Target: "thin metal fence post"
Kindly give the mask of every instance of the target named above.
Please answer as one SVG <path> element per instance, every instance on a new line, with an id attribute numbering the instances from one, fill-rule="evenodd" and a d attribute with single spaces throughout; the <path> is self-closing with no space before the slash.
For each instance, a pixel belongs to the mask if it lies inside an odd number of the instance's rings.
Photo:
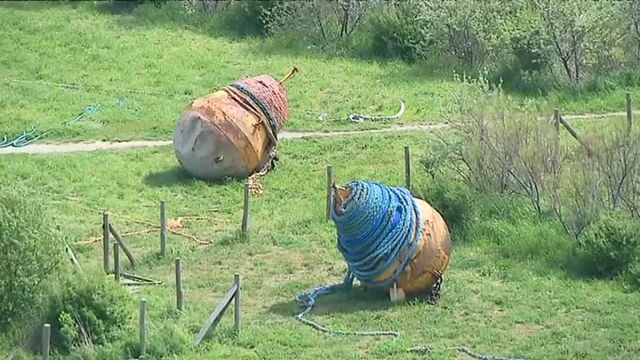
<path id="1" fill-rule="evenodd" d="M 166 205 L 164 200 L 161 200 L 160 205 L 160 226 L 161 224 L 160 233 L 160 255 L 163 257 L 167 256 L 166 255 L 166 234 L 167 236 L 166 229 Z"/>
<path id="2" fill-rule="evenodd" d="M 46 323 L 48 324 L 44 324 L 42 331 L 42 337 L 41 350 L 43 359 L 47 360 L 49 359 L 50 351 L 50 342 L 51 328 L 50 324 Z"/>
<path id="3" fill-rule="evenodd" d="M 110 234 L 109 223 L 109 214 L 106 210 L 103 213 L 103 266 L 105 273 L 109 273 L 110 264 L 109 263 L 109 255 L 110 251 L 109 240 Z"/>
<path id="4" fill-rule="evenodd" d="M 179 311 L 184 311 L 184 291 L 182 286 L 181 275 L 181 262 L 180 258 L 175 258 L 175 267 L 176 289 L 176 306 Z"/>
<path id="5" fill-rule="evenodd" d="M 245 238 L 246 237 L 248 232 L 249 212 L 249 184 L 250 183 L 246 182 L 244 188 L 243 210 L 242 224 L 241 231 L 242 229 L 242 234 Z"/>
<path id="6" fill-rule="evenodd" d="M 326 170 L 326 220 L 330 220 L 332 201 L 332 194 L 331 187 L 333 179 L 332 172 L 332 165 L 327 165 Z"/>
<path id="7" fill-rule="evenodd" d="M 629 134 L 630 134 L 632 127 L 633 116 L 632 111 L 632 104 L 631 93 L 627 91 L 626 96 L 626 103 L 627 123 L 627 130 Z"/>
<path id="8" fill-rule="evenodd" d="M 120 269 L 119 250 L 119 246 L 118 242 L 114 242 L 113 245 L 114 266 L 114 277 L 115 281 L 119 282 L 120 280 Z"/>
<path id="9" fill-rule="evenodd" d="M 146 319 L 147 303 L 145 298 L 142 298 L 140 302 L 139 319 L 139 346 L 140 356 L 142 357 L 146 355 Z"/>
<path id="10" fill-rule="evenodd" d="M 240 277 L 239 273 L 234 273 L 234 283 L 236 286 L 236 292 L 234 298 L 234 324 L 235 332 L 238 333 L 240 332 L 241 323 L 240 306 L 240 293 L 241 295 L 240 286 Z"/>
<path id="11" fill-rule="evenodd" d="M 405 145 L 404 149 L 405 171 L 405 180 L 406 186 L 409 191 L 411 191 L 411 156 L 410 147 Z"/>

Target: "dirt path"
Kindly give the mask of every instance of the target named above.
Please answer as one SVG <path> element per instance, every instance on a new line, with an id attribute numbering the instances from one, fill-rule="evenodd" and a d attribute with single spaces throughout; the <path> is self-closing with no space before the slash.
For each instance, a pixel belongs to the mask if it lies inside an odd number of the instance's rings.
<path id="1" fill-rule="evenodd" d="M 0 155 L 7 154 L 25 153 L 30 154 L 65 153 L 76 152 L 84 152 L 100 150 L 128 149 L 132 148 L 149 147 L 166 146 L 172 144 L 172 140 L 134 140 L 136 141 L 114 142 L 103 141 L 76 143 L 53 144 L 39 143 L 33 144 L 23 147 L 9 147 L 0 149 Z M 344 136 L 363 134 L 369 134 L 406 131 L 419 130 L 431 130 L 449 127 L 447 124 L 423 124 L 419 125 L 393 126 L 383 129 L 355 131 L 310 132 L 292 132 L 282 131 L 279 135 L 279 139 L 283 140 L 288 139 L 296 139 L 313 137 Z"/>
<path id="2" fill-rule="evenodd" d="M 172 144 L 172 140 L 133 140 L 135 141 L 114 142 L 100 141 L 94 142 L 51 144 L 44 143 L 34 144 L 19 148 L 9 147 L 0 149 L 0 155 L 21 153 L 32 154 L 64 153 L 77 152 L 84 152 L 100 150 L 108 150 L 127 149 L 145 147 L 167 146 Z M 396 132 L 419 130 L 428 131 L 438 129 L 449 128 L 449 124 L 443 123 L 441 124 L 419 124 L 415 125 L 391 126 L 383 129 L 367 130 L 345 131 L 317 132 L 294 132 L 282 131 L 279 135 L 280 140 L 316 137 L 343 136 Z M 568 120 L 573 119 L 598 119 L 616 116 L 625 116 L 626 112 L 616 112 L 612 113 L 573 115 L 564 115 L 563 117 Z"/>

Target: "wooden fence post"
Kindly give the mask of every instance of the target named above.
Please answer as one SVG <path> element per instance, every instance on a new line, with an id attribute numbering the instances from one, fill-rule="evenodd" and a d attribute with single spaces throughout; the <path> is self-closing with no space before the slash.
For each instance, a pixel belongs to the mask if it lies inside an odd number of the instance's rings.
<path id="1" fill-rule="evenodd" d="M 554 111 L 554 125 L 556 132 L 556 134 L 559 134 L 560 126 L 560 112 L 558 108 L 557 107 Z"/>
<path id="2" fill-rule="evenodd" d="M 235 326 L 239 331 L 240 325 L 240 321 L 239 314 L 240 308 L 239 304 L 240 300 L 239 295 L 239 274 L 237 278 L 234 277 L 234 282 L 231 287 L 219 302 L 215 309 L 210 314 L 196 336 L 194 341 L 194 345 L 199 345 L 204 338 L 216 327 L 224 313 L 234 299 L 235 297 L 236 303 Z"/>
<path id="3" fill-rule="evenodd" d="M 569 133 L 587 152 L 588 157 L 592 157 L 594 154 L 593 150 L 591 148 L 582 138 L 573 127 L 562 118 L 562 116 L 559 116 L 559 121 L 560 123 Z"/>
<path id="4" fill-rule="evenodd" d="M 114 277 L 115 281 L 119 282 L 120 280 L 120 269 L 119 250 L 119 246 L 118 242 L 114 242 L 113 245 L 114 266 Z"/>
<path id="5" fill-rule="evenodd" d="M 244 190 L 243 209 L 242 226 L 241 228 L 242 234 L 245 238 L 246 237 L 248 232 L 249 210 L 249 194 L 250 196 L 249 189 L 249 182 L 245 182 Z"/>
<path id="6" fill-rule="evenodd" d="M 78 270 L 81 274 L 83 272 L 81 267 L 73 251 L 69 245 L 65 243 L 65 248 L 68 255 L 74 267 L 74 269 Z"/>
<path id="7" fill-rule="evenodd" d="M 41 350 L 43 359 L 47 360 L 49 359 L 50 351 L 50 341 L 51 329 L 50 324 L 46 323 L 48 324 L 44 324 L 42 331 L 42 337 Z"/>
<path id="8" fill-rule="evenodd" d="M 139 319 L 139 346 L 140 356 L 143 357 L 146 355 L 146 312 L 147 308 L 146 307 L 147 303 L 145 298 L 142 298 L 140 302 Z"/>
<path id="9" fill-rule="evenodd" d="M 116 230 L 110 223 L 108 226 L 109 230 L 114 237 L 116 241 L 122 249 L 125 255 L 128 259 L 130 261 L 131 265 L 135 267 L 135 262 L 134 258 L 132 254 L 126 245 L 124 241 L 120 235 Z"/>
<path id="10" fill-rule="evenodd" d="M 404 149 L 405 171 L 405 181 L 407 189 L 411 192 L 411 158 L 410 147 L 405 145 Z"/>
<path id="11" fill-rule="evenodd" d="M 109 226 L 110 222 L 109 219 L 109 215 L 107 211 L 104 211 L 103 214 L 103 265 L 105 273 L 109 274 L 109 258 L 110 248 L 109 244 L 110 230 Z"/>
<path id="12" fill-rule="evenodd" d="M 332 172 L 332 165 L 327 165 L 326 170 L 326 220 L 329 220 L 331 216 L 332 196 L 331 186 L 332 184 L 333 179 Z"/>
<path id="13" fill-rule="evenodd" d="M 234 324 L 235 332 L 239 335 L 241 322 L 240 309 L 240 277 L 239 273 L 235 273 L 234 276 L 234 283 L 236 286 L 236 293 L 234 297 Z"/>
<path id="14" fill-rule="evenodd" d="M 167 236 L 166 229 L 166 208 L 165 201 L 161 199 L 160 206 L 160 226 L 161 224 L 160 233 L 160 255 L 163 257 L 167 256 L 166 255 L 166 234 Z"/>
<path id="15" fill-rule="evenodd" d="M 177 308 L 180 312 L 184 310 L 184 291 L 182 286 L 181 277 L 181 262 L 180 258 L 175 258 L 175 267 L 176 289 L 176 300 Z"/>

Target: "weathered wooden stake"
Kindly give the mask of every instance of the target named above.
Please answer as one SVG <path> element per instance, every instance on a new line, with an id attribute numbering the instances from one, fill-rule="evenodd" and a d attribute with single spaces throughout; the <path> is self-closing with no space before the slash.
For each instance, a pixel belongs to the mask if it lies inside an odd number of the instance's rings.
<path id="1" fill-rule="evenodd" d="M 142 357 L 146 355 L 146 304 L 146 299 L 142 298 L 140 302 L 139 321 L 139 344 L 140 356 Z"/>
<path id="2" fill-rule="evenodd" d="M 559 109 L 556 108 L 554 111 L 554 116 L 553 118 L 554 122 L 554 126 L 557 134 L 559 134 L 560 126 L 560 113 Z"/>
<path id="3" fill-rule="evenodd" d="M 332 172 L 332 167 L 331 165 L 327 165 L 326 172 L 326 220 L 330 220 L 332 201 L 332 194 L 331 187 L 333 179 Z"/>
<path id="4" fill-rule="evenodd" d="M 114 237 L 116 241 L 122 249 L 129 261 L 130 261 L 131 265 L 135 267 L 135 262 L 134 258 L 132 254 L 126 245 L 123 239 L 111 224 L 109 224 L 108 227 L 111 233 Z"/>
<path id="5" fill-rule="evenodd" d="M 110 251 L 109 240 L 110 233 L 109 224 L 109 215 L 107 211 L 104 211 L 103 214 L 103 265 L 105 273 L 109 274 L 109 255 Z"/>
<path id="6" fill-rule="evenodd" d="M 587 151 L 587 155 L 590 157 L 594 155 L 594 153 L 590 146 L 586 143 L 572 126 L 568 123 L 560 116 L 559 118 L 560 124 L 564 125 L 563 126 L 578 143 Z"/>
<path id="7" fill-rule="evenodd" d="M 628 133 L 630 133 L 632 128 L 632 117 L 633 119 L 632 112 L 632 104 L 631 93 L 627 91 L 626 96 L 626 103 L 627 123 L 627 129 Z"/>
<path id="8" fill-rule="evenodd" d="M 243 237 L 246 237 L 248 232 L 249 210 L 249 183 L 247 182 L 245 183 L 244 192 L 243 209 L 242 228 L 241 228 Z"/>
<path id="9" fill-rule="evenodd" d="M 237 295 L 238 286 L 234 283 L 226 294 L 225 294 L 216 307 L 211 313 L 201 328 L 194 341 L 194 345 L 198 346 L 208 333 L 214 329 L 219 322 L 221 317 L 224 313 L 230 304 L 232 299 Z"/>
<path id="10" fill-rule="evenodd" d="M 241 320 L 240 309 L 240 277 L 239 273 L 235 273 L 234 276 L 234 283 L 236 286 L 236 293 L 234 299 L 234 324 L 235 332 L 238 334 L 240 331 Z"/>
<path id="11" fill-rule="evenodd" d="M 75 269 L 79 271 L 81 273 L 83 272 L 81 267 L 74 253 L 68 244 L 65 244 L 66 251 Z"/>
<path id="12" fill-rule="evenodd" d="M 113 245 L 114 266 L 114 277 L 115 281 L 119 282 L 120 280 L 120 270 L 119 249 L 119 244 L 116 242 L 114 242 Z"/>
<path id="13" fill-rule="evenodd" d="M 405 169 L 405 178 L 406 186 L 409 191 L 411 191 L 411 158 L 410 147 L 405 145 L 404 149 Z"/>
<path id="14" fill-rule="evenodd" d="M 50 341 L 51 329 L 50 324 L 46 323 L 48 324 L 44 324 L 42 331 L 42 341 L 41 345 L 42 355 L 43 359 L 47 360 L 49 359 L 50 349 Z"/>
<path id="15" fill-rule="evenodd" d="M 176 289 L 176 300 L 177 308 L 180 312 L 184 310 L 184 290 L 182 286 L 181 277 L 181 262 L 180 258 L 175 258 L 175 267 Z"/>
<path id="16" fill-rule="evenodd" d="M 166 234 L 167 236 L 166 229 L 166 208 L 165 201 L 161 199 L 160 206 L 160 221 L 161 225 L 160 234 L 160 255 L 163 257 L 167 256 L 166 255 Z"/>

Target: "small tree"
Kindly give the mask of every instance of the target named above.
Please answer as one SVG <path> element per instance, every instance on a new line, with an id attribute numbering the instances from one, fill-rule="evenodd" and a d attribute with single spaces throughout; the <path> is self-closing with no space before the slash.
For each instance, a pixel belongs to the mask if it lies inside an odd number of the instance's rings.
<path id="1" fill-rule="evenodd" d="M 617 24 L 620 19 L 616 15 L 615 7 L 609 2 L 570 0 L 561 1 L 549 0 L 533 0 L 541 18 L 545 32 L 545 37 L 549 42 L 549 47 L 559 60 L 567 79 L 574 85 L 580 85 L 585 81 L 590 69 L 594 73 L 599 74 L 605 70 L 618 67 L 622 56 L 618 42 L 622 39 L 622 27 Z"/>
<path id="2" fill-rule="evenodd" d="M 345 0 L 311 0 L 295 2 L 282 1 L 277 3 L 265 12 L 265 17 L 268 31 L 272 34 L 283 33 L 295 34 L 316 45 L 330 45 L 341 39 L 347 39 L 359 27 L 365 14 L 381 2 L 377 0 L 367 1 Z"/>
<path id="3" fill-rule="evenodd" d="M 452 56 L 460 61 L 465 65 L 473 69 L 482 69 L 486 64 L 495 65 L 498 59 L 505 55 L 504 49 L 508 48 L 509 39 L 518 28 L 518 15 L 523 9 L 524 1 L 516 0 L 508 2 L 497 0 L 473 0 L 450 1 L 428 0 L 414 3 L 415 11 L 427 30 L 425 35 L 446 40 L 439 44 L 441 55 Z"/>
<path id="4" fill-rule="evenodd" d="M 626 50 L 628 58 L 635 65 L 640 64 L 640 0 L 628 0 L 626 1 L 617 2 L 618 18 L 622 20 L 621 22 L 625 28 L 624 35 L 626 43 Z"/>

